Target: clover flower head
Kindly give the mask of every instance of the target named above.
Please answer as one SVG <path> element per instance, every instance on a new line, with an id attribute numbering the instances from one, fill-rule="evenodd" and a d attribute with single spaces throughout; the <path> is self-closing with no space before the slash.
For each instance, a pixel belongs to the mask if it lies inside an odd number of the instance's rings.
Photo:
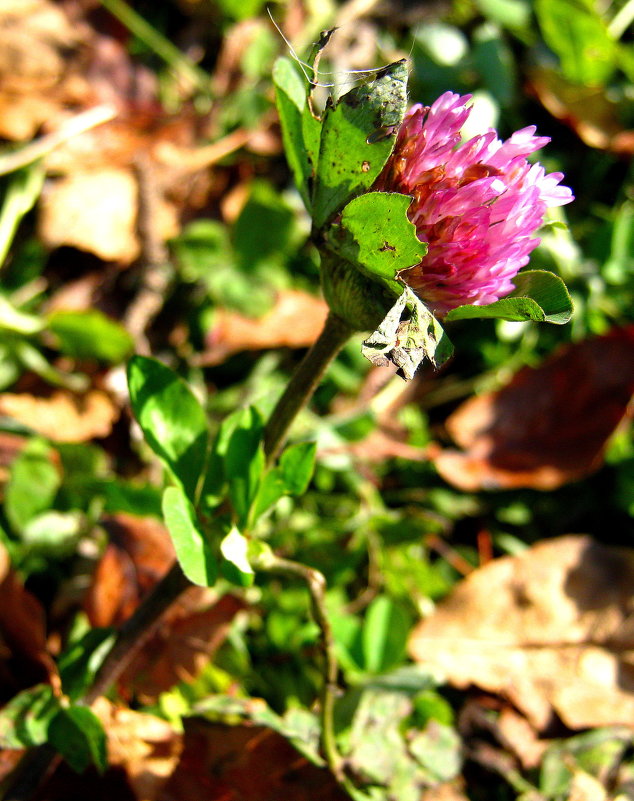
<path id="1" fill-rule="evenodd" d="M 427 254 L 419 264 L 401 273 L 401 277 L 437 315 L 442 316 L 455 307 L 466 304 L 484 305 L 496 301 L 513 290 L 512 278 L 529 262 L 530 254 L 541 240 L 533 234 L 541 226 L 546 208 L 565 204 L 573 200 L 571 189 L 560 185 L 563 173 L 547 173 L 539 163 L 530 164 L 526 157 L 544 146 L 550 138 L 535 136 L 535 126 L 524 127 L 502 142 L 493 129 L 461 144 L 460 132 L 471 111 L 470 97 L 446 92 L 429 107 L 415 105 L 407 113 L 398 133 L 394 150 L 375 186 L 378 190 L 399 192 L 414 197 L 408 213 L 420 240 L 429 244 Z"/>

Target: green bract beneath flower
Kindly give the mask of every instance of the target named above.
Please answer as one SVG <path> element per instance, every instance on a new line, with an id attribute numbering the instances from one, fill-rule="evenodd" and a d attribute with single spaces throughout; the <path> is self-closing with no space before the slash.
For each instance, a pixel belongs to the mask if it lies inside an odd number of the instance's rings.
<path id="1" fill-rule="evenodd" d="M 321 251 L 324 293 L 332 311 L 358 330 L 376 329 L 366 349 L 369 355 L 380 340 L 382 354 L 399 354 L 401 338 L 409 342 L 406 374 L 413 373 L 415 358 L 428 356 L 436 365 L 446 358 L 451 348 L 437 321 L 428 328 L 434 335 L 419 337 L 420 321 L 432 315 L 457 319 L 484 317 L 565 323 L 573 308 L 563 283 L 553 274 L 533 271 L 530 278 L 513 280 L 539 242 L 533 233 L 541 226 L 546 208 L 571 202 L 572 192 L 561 185 L 562 173 L 547 174 L 540 164 L 531 165 L 525 158 L 548 142 L 547 137 L 537 137 L 533 126 L 520 130 L 502 143 L 493 129 L 460 145 L 460 131 L 470 113 L 469 97 L 446 92 L 430 107 L 414 106 L 405 114 L 407 69 L 404 61 L 389 65 L 337 100 L 328 102 L 321 121 L 312 115 L 307 87 L 289 61 L 276 68 L 279 111 L 288 158 L 313 221 L 314 239 Z M 393 343 L 385 343 L 386 332 L 395 331 Z M 406 301 L 400 295 L 409 287 Z"/>

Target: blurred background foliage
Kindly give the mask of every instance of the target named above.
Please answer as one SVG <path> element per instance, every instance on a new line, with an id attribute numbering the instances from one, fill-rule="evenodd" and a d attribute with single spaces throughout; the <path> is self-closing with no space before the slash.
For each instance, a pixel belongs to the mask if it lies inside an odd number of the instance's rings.
<path id="1" fill-rule="evenodd" d="M 150 352 L 180 372 L 204 402 L 215 431 L 226 414 L 251 402 L 266 414 L 323 321 L 318 258 L 299 196 L 290 180 L 277 127 L 271 73 L 278 54 L 306 55 L 323 28 L 337 28 L 320 62 L 321 98 L 354 85 L 355 74 L 407 56 L 410 64 L 410 100 L 428 105 L 446 89 L 474 95 L 468 136 L 494 125 L 503 137 L 528 124 L 553 139 L 539 158 L 549 171 L 562 170 L 576 202 L 552 213 L 530 265 L 559 273 L 571 290 L 576 314 L 567 327 L 480 320 L 451 325 L 456 357 L 438 373 L 426 366 L 410 385 L 362 359 L 359 336 L 346 347 L 293 431 L 297 439 L 317 439 L 320 459 L 311 486 L 301 502 L 281 499 L 258 532 L 276 551 L 324 572 L 344 691 L 338 707 L 338 732 L 353 769 L 375 799 L 414 798 L 565 799 L 591 781 L 597 793 L 573 798 L 632 798 L 632 733 L 604 723 L 574 728 L 557 715 L 533 736 L 543 747 L 533 760 L 499 728 L 510 701 L 471 682 L 453 687 L 407 655 L 411 630 L 465 578 L 498 557 L 525 553 L 538 541 L 579 533 L 631 553 L 634 510 L 634 446 L 628 414 L 634 383 L 634 49 L 632 0 L 378 0 L 278 0 L 211 0 L 42 2 L 34 17 L 0 9 L 21 37 L 50 47 L 50 86 L 22 61 L 0 89 L 0 107 L 14 109 L 0 131 L 5 141 L 0 162 L 97 101 L 114 105 L 115 119 L 14 170 L 2 170 L 0 212 L 0 465 L 3 488 L 0 542 L 28 603 L 4 582 L 3 603 L 24 604 L 24 625 L 39 632 L 31 649 L 20 643 L 2 614 L 2 702 L 57 673 L 50 659 L 67 656 L 91 627 L 120 623 L 170 562 L 170 550 L 158 522 L 164 477 L 150 459 L 126 410 L 121 366 L 135 348 Z M 243 593 L 220 642 L 204 642 L 197 657 L 151 681 L 122 679 L 118 701 L 165 719 L 179 732 L 188 714 L 224 722 L 263 721 L 314 757 L 314 705 L 321 685 L 315 628 L 304 589 L 284 579 L 259 578 Z M 493 444 L 471 452 L 472 460 L 447 467 L 442 457 L 469 437 L 469 417 L 450 417 L 476 394 L 494 420 L 502 408 L 513 424 L 491 432 Z M 554 355 L 560 360 L 526 390 L 523 404 L 496 396 L 522 368 L 537 368 Z M 79 180 L 96 172 L 112 181 L 90 192 Z M 576 349 L 592 337 L 607 337 L 592 356 Z M 47 92 L 52 125 L 37 116 Z M 142 526 L 159 526 L 160 549 Z M 50 13 L 45 36 L 32 21 Z M 499 467 L 496 449 L 516 457 Z M 159 222 L 157 207 L 167 207 L 170 223 Z M 206 609 L 229 589 L 221 582 Z M 67 86 L 79 74 L 86 84 Z"/>

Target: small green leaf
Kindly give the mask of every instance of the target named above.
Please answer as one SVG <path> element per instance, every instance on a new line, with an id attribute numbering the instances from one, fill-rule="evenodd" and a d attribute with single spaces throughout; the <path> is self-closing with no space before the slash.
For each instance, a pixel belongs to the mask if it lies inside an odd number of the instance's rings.
<path id="1" fill-rule="evenodd" d="M 78 700 L 89 687 L 104 659 L 109 652 L 116 638 L 116 631 L 111 628 L 102 628 L 89 629 L 83 637 L 72 643 L 59 657 L 58 665 L 64 693 L 69 696 L 71 700 Z"/>
<path id="2" fill-rule="evenodd" d="M 300 496 L 304 494 L 313 475 L 316 455 L 316 442 L 304 442 L 292 445 L 286 448 L 282 454 L 279 464 L 279 469 L 285 493 L 294 496 Z"/>
<path id="3" fill-rule="evenodd" d="M 168 487 L 165 491 L 163 497 L 163 515 L 175 549 L 177 558 L 185 575 L 195 584 L 202 586 L 210 586 L 214 584 L 217 574 L 216 560 L 210 544 L 200 529 L 193 506 L 180 488 L 176 487 Z"/>
<path id="4" fill-rule="evenodd" d="M 383 68 L 372 78 L 343 95 L 336 104 L 328 103 L 324 114 L 313 202 L 313 219 L 315 227 L 319 229 L 342 207 L 355 196 L 368 189 L 379 175 L 392 150 L 397 129 L 405 113 L 407 98 L 407 63 L 403 60 Z"/>
<path id="5" fill-rule="evenodd" d="M 183 488 L 190 499 L 194 500 L 199 480 L 205 469 L 209 438 L 205 412 L 189 387 L 171 370 L 156 360 L 138 355 L 133 357 L 128 366 L 128 383 L 132 408 L 148 443 L 154 452 L 164 463 Z"/>
<path id="6" fill-rule="evenodd" d="M 84 514 L 77 510 L 62 512 L 54 510 L 48 510 L 30 519 L 22 528 L 20 539 L 28 548 L 30 553 L 57 558 L 68 558 L 75 552 L 79 540 L 86 530 L 86 519 Z"/>
<path id="7" fill-rule="evenodd" d="M 427 250 L 427 245 L 418 239 L 415 227 L 407 217 L 407 211 L 412 201 L 411 197 L 397 193 L 371 192 L 353 199 L 343 210 L 340 227 L 336 227 L 329 236 L 329 244 L 333 250 L 371 277 L 383 279 L 393 291 L 399 294 L 401 290 L 396 278 L 398 272 L 420 263 Z"/>
<path id="8" fill-rule="evenodd" d="M 286 494 L 285 489 L 285 485 L 279 468 L 276 467 L 266 472 L 259 486 L 257 496 L 252 508 L 251 518 L 251 522 L 254 523 L 264 514 L 273 507 L 276 502 Z"/>
<path id="9" fill-rule="evenodd" d="M 88 707 L 74 706 L 69 708 L 61 709 L 50 722 L 48 729 L 49 742 L 55 747 L 68 763 L 71 768 L 77 772 L 84 772 L 90 765 L 94 765 L 102 774 L 108 766 L 106 746 L 106 736 L 103 726 L 97 717 Z"/>
<path id="10" fill-rule="evenodd" d="M 38 316 L 26 313 L 18 309 L 5 297 L 0 294 L 0 329 L 14 333 L 22 334 L 27 336 L 41 332 L 45 325 L 43 320 Z"/>
<path id="11" fill-rule="evenodd" d="M 283 452 L 278 466 L 268 471 L 264 476 L 259 486 L 252 513 L 253 522 L 272 507 L 284 495 L 300 496 L 306 491 L 314 470 L 316 451 L 316 443 L 306 442 L 290 446 Z"/>
<path id="12" fill-rule="evenodd" d="M 398 369 L 398 374 L 408 380 L 412 379 L 418 367 L 426 357 L 437 367 L 451 356 L 453 348 L 441 325 L 432 314 L 406 285 L 403 291 L 378 328 L 363 342 L 362 354 L 377 366 L 395 365 Z"/>
<path id="13" fill-rule="evenodd" d="M 41 159 L 27 167 L 14 172 L 5 188 L 0 209 L 0 267 L 3 264 L 11 246 L 20 221 L 27 212 L 33 207 L 41 192 L 46 175 Z"/>
<path id="14" fill-rule="evenodd" d="M 39 684 L 14 696 L 0 711 L 0 748 L 15 749 L 40 745 L 46 742 L 49 723 L 59 710 L 59 701 L 54 695 L 51 685 Z"/>
<path id="15" fill-rule="evenodd" d="M 61 483 L 61 476 L 53 461 L 53 451 L 44 440 L 37 438 L 29 442 L 12 464 L 9 481 L 5 491 L 5 512 L 10 523 L 16 532 L 22 532 L 30 521 L 51 507 Z"/>
<path id="16" fill-rule="evenodd" d="M 283 57 L 276 60 L 273 70 L 273 79 L 276 89 L 276 100 L 286 157 L 293 173 L 296 183 L 306 207 L 310 210 L 310 192 L 319 145 L 321 122 L 312 115 L 307 101 L 308 84 L 300 75 L 290 59 Z"/>
<path id="17" fill-rule="evenodd" d="M 375 673 L 381 673 L 398 664 L 403 656 L 411 623 L 410 617 L 404 609 L 390 598 L 384 595 L 380 595 L 372 601 L 367 610 L 362 631 L 362 644 L 365 670 Z"/>
<path id="18" fill-rule="evenodd" d="M 81 359 L 96 359 L 115 364 L 124 361 L 132 352 L 134 345 L 131 335 L 118 323 L 96 309 L 79 311 L 55 311 L 48 317 L 49 330 L 58 338 L 60 351 L 70 356 Z"/>
<path id="19" fill-rule="evenodd" d="M 473 305 L 463 305 L 452 310 L 444 317 L 448 321 L 481 318 L 490 318 L 514 321 L 529 321 L 548 322 L 559 325 L 567 323 L 571 318 L 573 310 L 572 300 L 563 281 L 556 274 L 543 270 L 522 271 L 513 279 L 516 289 L 506 297 L 491 304 L 481 306 Z"/>
<path id="20" fill-rule="evenodd" d="M 610 34 L 606 22 L 599 13 L 598 6 L 594 0 L 536 0 L 535 12 L 546 43 L 559 57 L 563 75 L 571 82 L 594 86 L 602 86 L 608 81 L 615 69 L 617 57 L 617 44 Z"/>
<path id="21" fill-rule="evenodd" d="M 250 509 L 256 497 L 265 465 L 265 459 L 262 443 L 263 422 L 260 415 L 254 407 L 242 410 L 229 440 L 224 457 L 224 471 L 229 484 L 229 494 L 240 525 L 245 526 L 248 520 Z"/>
<path id="22" fill-rule="evenodd" d="M 236 527 L 233 527 L 221 542 L 220 549 L 225 561 L 220 565 L 224 576 L 230 581 L 240 586 L 249 586 L 253 583 L 254 577 L 254 572 L 248 560 L 248 541 L 240 532 Z"/>

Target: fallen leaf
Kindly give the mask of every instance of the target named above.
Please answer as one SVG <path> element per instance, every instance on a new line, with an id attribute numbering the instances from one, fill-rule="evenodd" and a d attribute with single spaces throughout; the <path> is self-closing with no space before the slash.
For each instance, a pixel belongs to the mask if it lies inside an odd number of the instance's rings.
<path id="1" fill-rule="evenodd" d="M 621 154 L 634 154 L 634 130 L 625 130 L 619 118 L 619 104 L 611 100 L 604 87 L 593 87 L 570 83 L 554 69 L 538 68 L 531 72 L 529 87 L 548 111 L 555 117 L 569 125 L 588 146 Z"/>
<path id="2" fill-rule="evenodd" d="M 634 712 L 634 550 L 605 547 L 588 537 L 572 535 L 537 544 L 518 556 L 496 559 L 463 579 L 430 617 L 415 626 L 408 648 L 414 660 L 445 676 L 448 682 L 462 688 L 474 684 L 490 692 L 504 694 L 540 732 L 549 724 L 553 710 L 570 729 L 619 724 L 631 726 Z"/>
<path id="3" fill-rule="evenodd" d="M 207 801 L 279 801 L 285 797 L 294 801 L 345 801 L 349 798 L 337 785 L 329 772 L 310 763 L 283 736 L 264 726 L 244 725 L 229 726 L 199 718 L 186 718 L 184 722 L 185 729 L 184 748 L 179 764 L 158 801 L 182 801 L 186 799 L 203 798 Z"/>
<path id="4" fill-rule="evenodd" d="M 177 765 L 182 747 L 182 736 L 176 732 L 168 722 L 152 715 L 116 706 L 103 697 L 95 702 L 92 708 L 102 722 L 107 733 L 108 762 L 111 767 L 121 767 L 125 772 L 129 783 L 139 801 L 155 801 Z"/>
<path id="5" fill-rule="evenodd" d="M 192 586 L 167 610 L 119 680 L 119 692 L 125 696 L 135 695 L 152 704 L 159 695 L 181 680 L 190 680 L 198 674 L 227 635 L 231 622 L 238 611 L 244 608 L 244 602 L 233 595 L 219 596 L 213 589 Z M 157 520 L 120 513 L 106 518 L 101 523 L 108 532 L 110 541 L 95 571 L 91 585 L 84 599 L 84 608 L 93 627 L 120 626 L 135 611 L 141 600 L 171 568 L 175 558 L 175 552 L 165 526 Z"/>
<path id="6" fill-rule="evenodd" d="M 69 69 L 70 55 L 82 43 L 84 31 L 74 25 L 59 6 L 49 0 L 4 0 L 0 12 L 0 137 L 22 141 L 31 138 L 43 124 L 55 118 L 65 104 L 75 102 L 88 92 L 88 85 L 76 69 Z"/>
<path id="7" fill-rule="evenodd" d="M 103 518 L 102 524 L 108 533 L 110 541 L 95 571 L 91 585 L 84 600 L 84 608 L 93 626 L 117 626 L 124 622 L 138 606 L 141 597 L 147 593 L 169 569 L 176 557 L 168 532 L 163 524 L 152 518 L 143 518 L 123 513 Z"/>
<path id="8" fill-rule="evenodd" d="M 448 432 L 464 452 L 448 449 L 432 452 L 433 461 L 444 480 L 466 491 L 525 487 L 548 490 L 581 478 L 600 467 L 607 441 L 628 414 L 634 387 L 634 326 L 612 330 L 606 335 L 564 347 L 537 368 L 524 368 L 502 389 L 470 399 L 448 418 L 446 425 Z"/>
<path id="9" fill-rule="evenodd" d="M 60 683 L 56 665 L 48 651 L 46 641 L 46 623 L 44 609 L 35 596 L 28 592 L 15 572 L 9 569 L 7 556 L 3 546 L 0 550 L 3 554 L 1 567 L 3 575 L 0 584 L 0 654 L 6 649 L 5 656 L 7 661 L 8 673 L 14 686 L 10 688 L 3 682 L 2 694 L 16 692 L 42 682 L 49 683 L 59 689 Z M 3 670 L 5 680 L 7 672 Z"/>
<path id="10" fill-rule="evenodd" d="M 136 230 L 138 196 L 137 181 L 130 170 L 103 167 L 89 172 L 77 172 L 49 183 L 45 187 L 41 200 L 38 227 L 39 236 L 46 247 L 53 248 L 66 245 L 93 253 L 106 261 L 129 263 L 139 256 L 140 248 Z M 175 208 L 162 201 L 155 224 L 158 235 L 164 240 L 176 235 L 178 231 Z"/>
<path id="11" fill-rule="evenodd" d="M 160 694 L 168 690 L 180 681 L 192 682 L 209 661 L 226 637 L 233 619 L 238 612 L 245 608 L 244 602 L 235 596 L 228 594 L 219 598 L 213 591 L 198 587 L 190 587 L 163 617 L 155 633 L 148 641 L 119 680 L 119 691 L 125 695 L 134 695 L 145 704 L 153 704 Z"/>
<path id="12" fill-rule="evenodd" d="M 79 395 L 63 390 L 54 391 L 49 397 L 39 397 L 26 393 L 15 394 L 9 393 L 0 394 L 0 413 L 16 420 L 24 425 L 56 442 L 83 442 L 95 438 L 107 437 L 120 414 L 120 410 L 107 393 L 99 390 L 91 390 L 84 395 Z"/>
<path id="13" fill-rule="evenodd" d="M 463 783 L 462 778 L 451 782 L 446 782 L 438 785 L 425 791 L 421 797 L 421 801 L 469 801 L 462 787 Z"/>
<path id="14" fill-rule="evenodd" d="M 205 365 L 219 364 L 233 354 L 242 351 L 284 347 L 297 348 L 308 347 L 314 342 L 322 330 L 327 314 L 328 308 L 324 301 L 316 297 L 297 290 L 286 290 L 278 293 L 274 307 L 261 318 L 254 319 L 228 310 L 220 309 L 215 316 L 213 328 L 207 336 L 207 347 L 201 358 L 201 363 Z"/>

